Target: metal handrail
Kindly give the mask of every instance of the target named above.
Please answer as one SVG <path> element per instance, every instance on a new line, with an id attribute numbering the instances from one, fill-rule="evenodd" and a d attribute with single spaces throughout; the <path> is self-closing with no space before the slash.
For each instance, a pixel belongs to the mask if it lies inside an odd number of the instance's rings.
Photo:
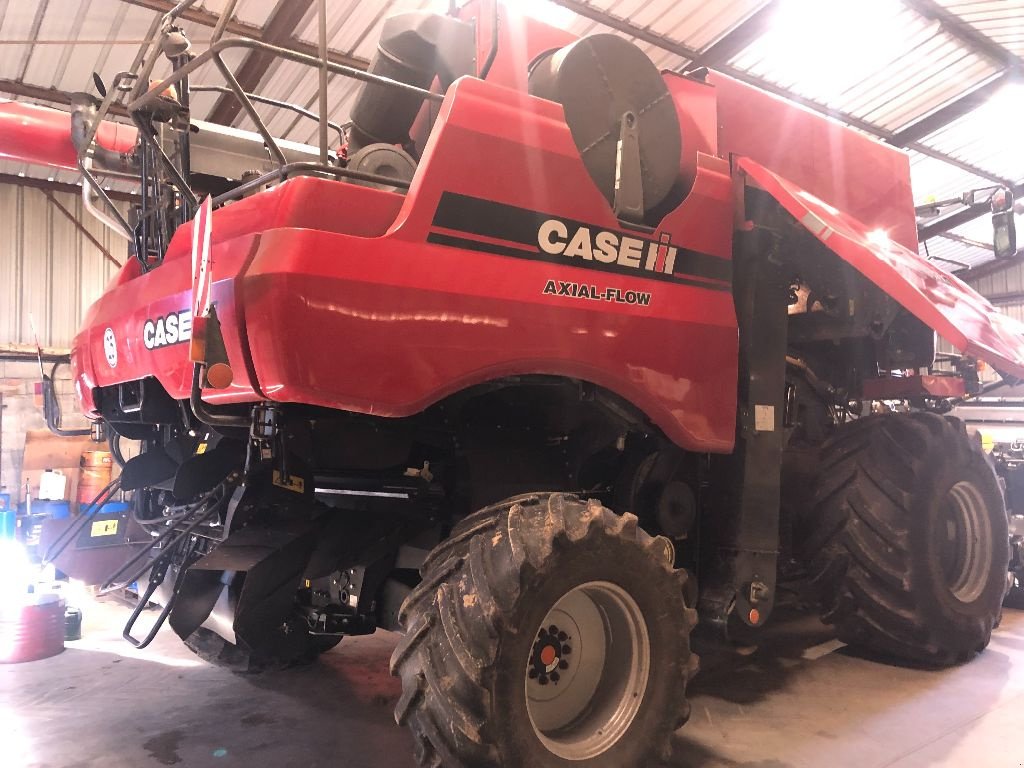
<path id="1" fill-rule="evenodd" d="M 310 120 L 320 120 L 318 114 L 297 104 L 265 96 L 251 92 L 246 92 L 247 97 L 254 102 L 294 112 Z M 234 94 L 230 87 L 224 86 L 200 84 L 190 84 L 189 88 L 192 93 L 200 93 L 209 92 L 225 94 Z M 327 124 L 329 128 L 337 133 L 339 138 L 339 143 L 345 143 L 345 128 L 341 124 L 328 119 Z"/>
<path id="2" fill-rule="evenodd" d="M 214 198 L 212 204 L 216 207 L 242 197 L 270 183 L 297 176 L 310 175 L 330 175 L 339 178 L 347 178 L 390 186 L 402 189 L 409 189 L 410 182 L 386 176 L 340 167 L 306 161 L 289 163 L 238 186 Z"/>
<path id="3" fill-rule="evenodd" d="M 133 62 L 133 71 L 119 73 L 104 98 L 79 150 L 78 166 L 86 180 L 100 196 L 119 227 L 134 238 L 134 230 L 102 189 L 87 162 L 99 126 L 108 113 L 114 101 L 129 89 L 122 83 L 133 83 L 126 108 L 139 130 L 140 139 L 150 148 L 176 188 L 187 210 L 197 205 L 196 197 L 183 175 L 161 146 L 145 113 L 155 107 L 167 91 L 187 79 L 190 74 L 212 61 L 227 83 L 225 90 L 233 94 L 255 126 L 279 168 L 215 198 L 214 205 L 220 205 L 277 180 L 300 174 L 333 176 L 387 185 L 408 190 L 409 183 L 384 176 L 330 166 L 327 128 L 341 132 L 341 128 L 326 119 L 327 76 L 334 74 L 416 95 L 427 102 L 442 103 L 444 95 L 396 80 L 328 60 L 324 25 L 325 3 L 320 3 L 320 25 L 319 57 L 244 37 L 220 37 L 227 25 L 219 24 L 208 49 L 179 66 L 167 77 L 150 87 L 148 83 L 160 50 L 158 35 L 166 34 L 175 19 L 194 4 L 195 0 L 183 0 L 164 16 L 160 30 L 153 35 L 146 60 Z M 288 61 L 316 68 L 319 74 L 319 100 L 321 114 L 317 116 L 307 110 L 308 116 L 319 120 L 319 147 L 320 163 L 289 163 L 279 144 L 254 106 L 254 101 L 264 101 L 259 97 L 253 98 L 241 86 L 221 55 L 226 51 L 236 49 L 266 54 Z M 234 0 L 229 0 L 228 10 L 234 7 Z"/>
<path id="4" fill-rule="evenodd" d="M 207 50 L 129 103 L 126 108 L 131 111 L 136 111 L 151 105 L 167 89 L 181 81 L 184 77 L 229 49 L 240 48 L 269 53 L 297 63 L 317 67 L 321 64 L 317 58 L 297 51 L 246 38 L 234 37 L 220 40 L 212 44 Z M 439 103 L 444 100 L 444 95 L 352 67 L 328 61 L 327 66 L 329 73 L 341 75 L 365 82 L 383 85 L 420 96 L 427 100 Z"/>

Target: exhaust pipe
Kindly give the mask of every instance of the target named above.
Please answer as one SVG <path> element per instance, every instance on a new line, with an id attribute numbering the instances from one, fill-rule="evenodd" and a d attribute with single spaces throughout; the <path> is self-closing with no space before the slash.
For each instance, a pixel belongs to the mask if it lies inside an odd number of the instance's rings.
<path id="1" fill-rule="evenodd" d="M 138 164 L 133 155 L 138 137 L 137 129 L 103 120 L 97 129 L 92 150 L 92 159 L 96 166 L 102 170 L 133 174 L 138 173 Z M 79 156 L 85 156 L 85 143 L 90 127 L 96 123 L 98 112 L 98 103 L 95 98 L 85 93 L 77 93 L 72 96 L 71 127 L 71 140 Z M 127 148 L 119 150 L 119 138 Z"/>

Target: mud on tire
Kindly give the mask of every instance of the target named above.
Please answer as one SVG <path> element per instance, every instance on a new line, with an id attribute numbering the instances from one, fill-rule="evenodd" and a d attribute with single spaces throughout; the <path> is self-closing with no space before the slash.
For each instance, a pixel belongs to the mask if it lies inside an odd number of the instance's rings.
<path id="1" fill-rule="evenodd" d="M 844 425 L 823 446 L 813 509 L 804 551 L 821 599 L 824 621 L 837 625 L 839 637 L 847 643 L 915 663 L 941 666 L 963 661 L 986 646 L 999 619 L 1008 562 L 1007 519 L 999 484 L 979 445 L 970 439 L 961 421 L 928 413 L 874 415 Z"/>
<path id="2" fill-rule="evenodd" d="M 688 643 L 697 613 L 684 603 L 685 572 L 673 570 L 674 551 L 668 539 L 651 537 L 638 528 L 635 515 L 617 515 L 597 503 L 559 494 L 537 494 L 514 498 L 471 515 L 432 553 L 422 568 L 423 582 L 409 595 L 399 615 L 405 635 L 392 656 L 391 671 L 401 678 L 403 691 L 396 708 L 396 720 L 412 729 L 419 765 L 452 768 L 509 768 L 513 766 L 593 768 L 650 765 L 666 753 L 672 732 L 685 722 L 689 709 L 685 699 L 686 684 L 698 665 Z M 573 600 L 585 603 L 584 592 L 600 605 L 605 628 L 628 624 L 626 605 L 649 642 L 637 645 L 636 659 L 647 659 L 641 693 L 627 672 L 645 666 L 635 660 L 603 664 L 596 691 L 619 691 L 609 699 L 630 716 L 595 724 L 594 713 L 602 710 L 597 693 L 575 720 L 548 731 L 542 723 L 552 713 L 541 700 L 554 694 L 560 671 L 563 685 L 575 685 L 592 665 L 580 663 L 576 674 L 571 663 L 598 641 L 582 629 L 575 655 L 568 655 L 577 627 L 571 619 Z M 592 735 L 608 733 L 603 744 Z M 604 647 L 611 659 L 612 643 Z"/>

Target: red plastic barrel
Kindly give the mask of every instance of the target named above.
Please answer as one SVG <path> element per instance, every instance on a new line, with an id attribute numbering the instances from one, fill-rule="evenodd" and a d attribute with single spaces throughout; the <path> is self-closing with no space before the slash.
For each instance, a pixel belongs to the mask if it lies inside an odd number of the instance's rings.
<path id="1" fill-rule="evenodd" d="M 26 600 L 19 605 L 6 604 L 0 607 L 0 663 L 13 663 L 43 659 L 60 653 L 64 649 L 65 627 L 65 603 L 56 594 L 26 595 Z"/>

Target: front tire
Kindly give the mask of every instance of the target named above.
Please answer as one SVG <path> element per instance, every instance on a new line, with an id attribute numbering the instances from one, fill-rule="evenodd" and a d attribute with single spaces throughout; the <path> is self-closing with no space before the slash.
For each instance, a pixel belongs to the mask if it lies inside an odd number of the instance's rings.
<path id="1" fill-rule="evenodd" d="M 824 621 L 836 625 L 841 641 L 910 662 L 938 666 L 961 662 L 985 648 L 1000 617 L 1008 562 L 1008 522 L 998 481 L 980 447 L 969 438 L 961 421 L 927 413 L 873 415 L 842 426 L 823 446 L 810 533 L 805 545 L 815 583 L 820 591 Z"/>
<path id="2" fill-rule="evenodd" d="M 684 601 L 685 572 L 673 570 L 674 552 L 668 539 L 651 537 L 638 528 L 635 515 L 616 515 L 595 501 L 583 502 L 571 496 L 538 494 L 516 498 L 490 507 L 464 520 L 424 563 L 422 584 L 407 598 L 399 617 L 406 635 L 393 654 L 391 671 L 402 679 L 403 692 L 396 708 L 396 720 L 414 731 L 418 764 L 454 768 L 506 768 L 525 765 L 538 768 L 604 768 L 651 764 L 667 750 L 671 734 L 689 715 L 684 690 L 697 665 L 688 643 L 697 615 Z"/>

